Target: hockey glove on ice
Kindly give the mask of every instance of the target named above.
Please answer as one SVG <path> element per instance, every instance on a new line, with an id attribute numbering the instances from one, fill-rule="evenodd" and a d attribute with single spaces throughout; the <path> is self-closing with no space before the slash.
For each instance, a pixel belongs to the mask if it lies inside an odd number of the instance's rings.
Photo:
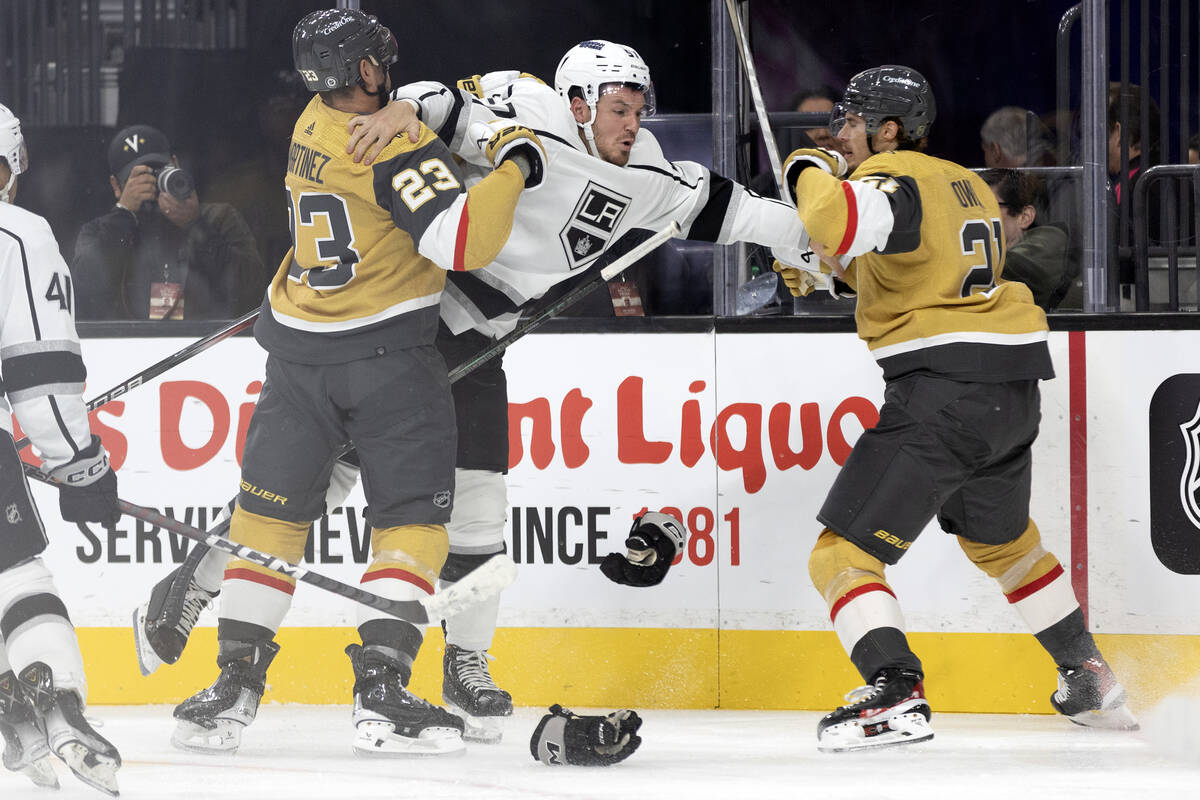
<path id="1" fill-rule="evenodd" d="M 823 148 L 802 148 L 794 151 L 788 156 L 783 165 L 783 183 L 787 188 L 792 201 L 796 203 L 795 188 L 796 182 L 802 170 L 809 167 L 817 167 L 838 178 L 842 178 L 847 174 L 848 168 L 847 162 L 842 154 L 834 150 Z"/>
<path id="2" fill-rule="evenodd" d="M 110 469 L 108 457 L 98 436 L 93 435 L 89 447 L 82 451 L 71 461 L 51 471 L 48 475 L 59 483 L 59 499 L 61 515 L 65 521 L 76 523 L 95 522 L 110 526 L 115 524 L 121 517 L 118 502 L 116 474 Z"/>
<path id="3" fill-rule="evenodd" d="M 512 159 L 520 167 L 525 178 L 525 189 L 535 189 L 542 181 L 544 176 L 546 155 L 538 136 L 531 129 L 517 125 L 510 125 L 496 131 L 485 125 L 491 133 L 482 149 L 486 158 L 494 167 L 498 167 L 505 159 Z M 479 131 L 479 139 L 483 138 L 485 132 Z"/>
<path id="4" fill-rule="evenodd" d="M 579 716 L 555 703 L 540 721 L 531 738 L 530 749 L 534 758 L 548 765 L 608 766 L 627 759 L 643 741 L 636 734 L 643 721 L 633 710 L 621 709 L 605 716 Z"/>
<path id="5" fill-rule="evenodd" d="M 611 580 L 619 584 L 641 587 L 653 586 L 661 583 L 676 556 L 682 552 L 686 537 L 684 525 L 672 516 L 658 512 L 648 512 L 635 519 L 629 535 L 625 542 L 627 549 L 625 554 L 611 553 L 602 560 L 600 566 L 602 572 Z"/>

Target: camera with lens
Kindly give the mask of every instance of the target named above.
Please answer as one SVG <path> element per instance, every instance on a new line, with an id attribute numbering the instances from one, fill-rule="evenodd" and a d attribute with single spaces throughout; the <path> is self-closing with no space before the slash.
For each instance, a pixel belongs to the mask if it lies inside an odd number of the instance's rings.
<path id="1" fill-rule="evenodd" d="M 194 182 L 189 173 L 181 168 L 169 164 L 157 169 L 154 173 L 156 177 L 158 190 L 167 193 L 181 201 L 185 200 L 194 190 Z"/>

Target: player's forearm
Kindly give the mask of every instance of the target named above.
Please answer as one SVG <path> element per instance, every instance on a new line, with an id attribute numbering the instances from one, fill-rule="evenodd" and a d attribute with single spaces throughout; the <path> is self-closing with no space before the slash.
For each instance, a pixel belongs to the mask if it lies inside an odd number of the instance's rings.
<path id="1" fill-rule="evenodd" d="M 859 181 L 843 181 L 819 169 L 805 169 L 800 173 L 795 186 L 798 214 L 812 241 L 821 243 L 830 254 L 856 256 L 884 246 L 892 230 L 894 218 L 886 195 L 875 188 Z"/>
<path id="2" fill-rule="evenodd" d="M 518 166 L 508 159 L 481 181 L 468 189 L 448 208 L 437 216 L 421 238 L 418 249 L 420 253 L 446 269 L 457 270 L 471 270 L 481 268 L 495 261 L 511 233 L 517 203 L 524 188 L 525 180 Z"/>

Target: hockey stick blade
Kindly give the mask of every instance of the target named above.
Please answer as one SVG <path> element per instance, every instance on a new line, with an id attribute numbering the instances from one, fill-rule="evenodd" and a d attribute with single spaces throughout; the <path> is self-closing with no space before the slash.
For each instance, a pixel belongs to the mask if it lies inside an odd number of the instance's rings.
<path id="1" fill-rule="evenodd" d="M 507 554 L 501 553 L 491 558 L 446 589 L 435 594 L 421 601 L 431 620 L 446 619 L 498 594 L 514 582 L 518 574 L 516 565 Z"/>

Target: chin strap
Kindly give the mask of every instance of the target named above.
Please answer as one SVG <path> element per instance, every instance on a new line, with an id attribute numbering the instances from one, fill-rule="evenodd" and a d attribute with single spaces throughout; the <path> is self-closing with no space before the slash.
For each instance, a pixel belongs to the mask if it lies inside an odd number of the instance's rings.
<path id="1" fill-rule="evenodd" d="M 589 154 L 599 159 L 600 155 L 596 147 L 594 138 L 593 127 L 597 111 L 595 104 L 587 104 L 591 113 L 587 122 L 576 122 L 582 133 L 586 149 Z"/>
<path id="2" fill-rule="evenodd" d="M 10 171 L 10 177 L 6 185 L 0 191 L 0 202 L 8 203 L 11 202 L 10 197 L 11 190 L 15 183 L 17 176 L 15 172 Z"/>

